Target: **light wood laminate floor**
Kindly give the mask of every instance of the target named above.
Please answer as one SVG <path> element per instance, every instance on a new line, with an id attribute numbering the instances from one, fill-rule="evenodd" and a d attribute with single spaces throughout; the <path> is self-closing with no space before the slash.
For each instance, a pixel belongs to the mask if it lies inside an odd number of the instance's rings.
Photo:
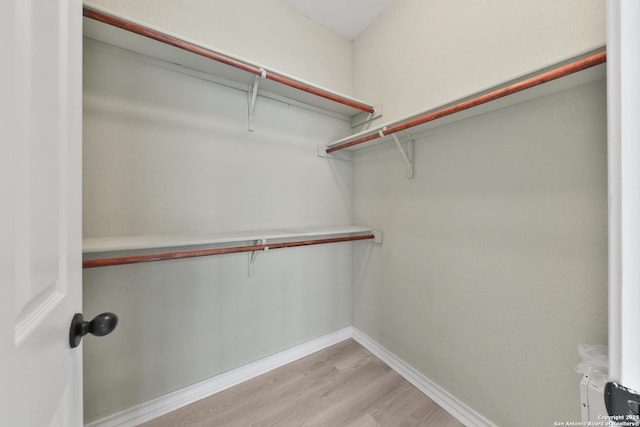
<path id="1" fill-rule="evenodd" d="M 262 427 L 271 426 L 376 427 L 380 426 L 399 427 L 427 426 L 444 427 L 464 426 L 389 367 L 353 340 L 349 339 L 277 369 L 182 408 L 144 424 L 143 427 L 207 426 Z"/>

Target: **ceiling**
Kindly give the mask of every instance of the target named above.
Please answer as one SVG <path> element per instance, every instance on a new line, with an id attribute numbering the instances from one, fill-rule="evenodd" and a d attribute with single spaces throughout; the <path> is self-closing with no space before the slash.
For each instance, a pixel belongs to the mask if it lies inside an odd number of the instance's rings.
<path id="1" fill-rule="evenodd" d="M 282 0 L 285 4 L 314 21 L 332 30 L 338 34 L 349 39 L 353 40 L 372 22 L 388 8 L 395 0 Z"/>

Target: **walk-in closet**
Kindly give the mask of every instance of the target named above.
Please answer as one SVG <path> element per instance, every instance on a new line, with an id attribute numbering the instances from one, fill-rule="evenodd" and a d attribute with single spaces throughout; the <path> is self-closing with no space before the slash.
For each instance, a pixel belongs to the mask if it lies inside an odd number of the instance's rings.
<path id="1" fill-rule="evenodd" d="M 0 360 L 9 360 L 3 411 L 12 423 L 22 420 L 30 399 L 48 415 L 30 414 L 25 426 L 42 424 L 91 427 L 196 425 L 307 426 L 556 426 L 591 421 L 623 400 L 633 407 L 635 382 L 640 345 L 632 327 L 637 321 L 638 244 L 637 152 L 633 144 L 637 129 L 637 37 L 630 37 L 640 6 L 626 0 L 354 0 L 313 2 L 300 0 L 144 0 L 65 0 L 36 7 L 37 0 L 0 5 L 3 41 L 15 64 L 0 81 L 7 113 L 0 114 L 12 142 L 2 163 L 3 197 L 14 207 L 1 222 L 10 255 L 13 289 L 3 305 Z M 612 360 L 610 372 L 576 372 L 581 344 L 596 346 Z M 41 388 L 36 378 L 57 377 Z M 64 345 L 50 338 L 63 331 Z"/>
<path id="2" fill-rule="evenodd" d="M 552 425 L 553 420 L 580 419 L 579 375 L 575 371 L 578 343 L 606 343 L 607 218 L 605 21 L 602 1 L 538 4 L 534 2 L 395 2 L 354 40 L 339 37 L 280 1 L 255 2 L 177 5 L 161 2 L 144 5 L 104 2 L 84 5 L 83 119 L 84 313 L 114 311 L 121 323 L 111 336 L 84 343 L 85 419 L 91 425 L 110 425 L 109 420 L 144 422 L 159 407 L 195 396 L 219 377 L 301 345 L 324 347 L 351 337 L 372 350 L 384 351 L 426 380 L 443 407 L 470 425 Z"/>

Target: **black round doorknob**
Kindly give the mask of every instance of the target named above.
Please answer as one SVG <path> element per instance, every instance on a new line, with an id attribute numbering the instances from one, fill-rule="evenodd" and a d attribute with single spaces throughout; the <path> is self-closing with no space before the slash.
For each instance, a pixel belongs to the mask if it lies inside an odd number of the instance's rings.
<path id="1" fill-rule="evenodd" d="M 95 336 L 104 336 L 109 334 L 116 328 L 118 321 L 117 315 L 108 312 L 97 315 L 92 321 L 84 321 L 83 315 L 80 313 L 75 314 L 71 323 L 69 337 L 69 343 L 72 349 L 79 346 L 83 336 L 89 333 Z"/>

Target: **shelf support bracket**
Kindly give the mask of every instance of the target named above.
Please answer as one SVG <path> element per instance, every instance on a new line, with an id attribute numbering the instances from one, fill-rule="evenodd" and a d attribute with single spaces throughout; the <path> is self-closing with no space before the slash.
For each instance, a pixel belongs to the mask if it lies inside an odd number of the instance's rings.
<path id="1" fill-rule="evenodd" d="M 391 135 L 395 142 L 397 147 L 405 162 L 407 166 L 407 179 L 414 179 L 414 151 L 413 146 L 414 141 L 410 138 L 407 142 L 407 150 L 405 151 L 402 146 L 396 134 L 391 134 Z M 384 133 L 385 127 L 380 132 L 381 137 L 385 136 Z"/>
<path id="2" fill-rule="evenodd" d="M 255 128 L 255 110 L 260 79 L 266 78 L 266 70 L 260 67 L 261 74 L 254 77 L 254 82 L 248 94 L 248 130 L 253 132 Z"/>
<path id="3" fill-rule="evenodd" d="M 374 105 L 374 111 L 370 113 L 363 112 L 357 115 L 352 119 L 351 124 L 351 128 L 354 129 L 361 125 L 360 131 L 363 131 L 369 128 L 374 119 L 378 119 L 383 116 L 382 107 L 382 103 Z"/>
<path id="4" fill-rule="evenodd" d="M 248 277 L 253 277 L 255 274 L 255 261 L 258 251 L 252 251 L 247 255 L 249 255 L 248 262 Z M 265 246 L 263 250 L 265 252 L 269 250 L 269 247 L 265 245 L 267 244 L 267 239 L 259 239 L 261 240 L 256 240 L 255 245 L 261 245 Z"/>

